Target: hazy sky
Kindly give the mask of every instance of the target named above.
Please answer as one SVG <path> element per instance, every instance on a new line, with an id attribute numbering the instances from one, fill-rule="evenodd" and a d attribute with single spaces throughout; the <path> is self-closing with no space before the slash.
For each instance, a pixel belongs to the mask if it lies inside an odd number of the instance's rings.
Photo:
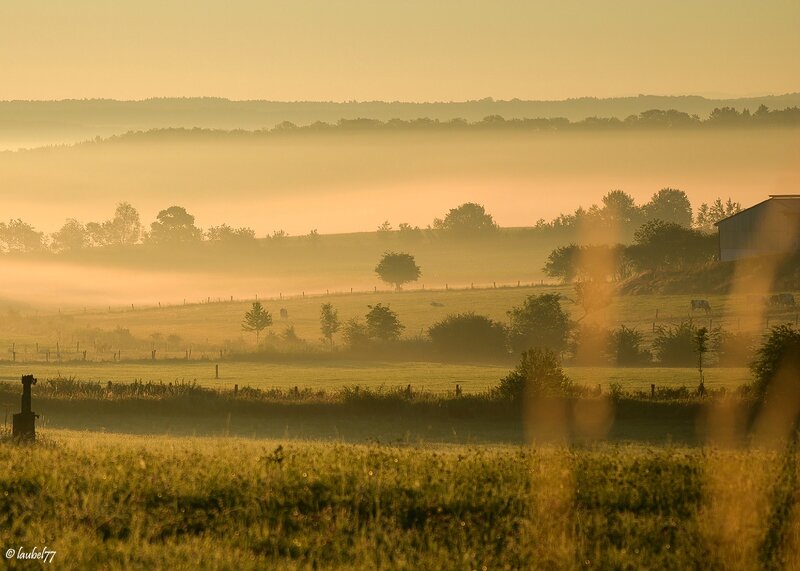
<path id="1" fill-rule="evenodd" d="M 496 98 L 553 99 L 590 95 L 602 97 L 639 94 L 700 94 L 718 97 L 799 92 L 800 0 L 552 0 L 548 1 L 378 0 L 4 0 L 0 1 L 0 99 L 50 99 L 99 97 L 135 99 L 157 96 L 221 96 L 236 99 L 307 100 L 462 100 L 492 96 Z"/>

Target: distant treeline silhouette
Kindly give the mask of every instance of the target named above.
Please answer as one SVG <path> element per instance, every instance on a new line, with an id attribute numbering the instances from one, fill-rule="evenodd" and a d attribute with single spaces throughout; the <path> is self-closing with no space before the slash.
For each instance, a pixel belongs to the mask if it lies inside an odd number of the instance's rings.
<path id="1" fill-rule="evenodd" d="M 429 118 L 380 120 L 367 118 L 341 119 L 335 123 L 318 121 L 302 127 L 286 120 L 274 127 L 254 130 L 236 129 L 231 130 L 199 128 L 159 128 L 142 131 L 131 131 L 106 138 L 99 137 L 81 144 L 92 144 L 108 142 L 162 140 L 195 137 L 257 138 L 262 136 L 321 133 L 378 132 L 423 131 L 427 130 L 444 131 L 516 130 L 537 132 L 618 130 L 622 131 L 656 129 L 688 129 L 774 127 L 800 127 L 800 107 L 790 107 L 780 110 L 772 110 L 762 104 L 754 113 L 746 108 L 740 111 L 732 107 L 715 108 L 705 120 L 696 115 L 676 110 L 650 110 L 621 119 L 616 117 L 591 117 L 578 121 L 571 121 L 565 117 L 547 118 L 519 118 L 507 119 L 499 115 L 489 115 L 478 121 L 471 122 L 461 118 L 442 120 Z"/>
<path id="2" fill-rule="evenodd" d="M 160 211 L 147 230 L 142 223 L 138 212 L 130 203 L 122 202 L 117 207 L 112 218 L 105 221 L 84 223 L 69 217 L 58 231 L 48 235 L 19 218 L 0 223 L 0 253 L 20 254 L 42 252 L 67 253 L 102 247 L 128 247 L 143 245 L 152 248 L 169 249 L 190 247 L 204 242 L 237 249 L 258 243 L 256 231 L 248 227 L 234 227 L 224 223 L 203 229 L 195 225 L 195 217 L 180 206 L 172 206 Z M 524 230 L 534 238 L 555 238 L 566 241 L 581 241 L 581 234 L 607 234 L 612 243 L 630 240 L 641 225 L 654 219 L 707 233 L 713 232 L 715 222 L 741 210 L 740 204 L 729 199 L 725 204 L 720 198 L 709 205 L 704 203 L 694 212 L 686 194 L 679 189 L 663 188 L 654 194 L 649 202 L 637 206 L 632 196 L 620 190 L 610 191 L 603 196 L 601 202 L 587 209 L 579 208 L 573 213 L 560 215 L 549 222 L 542 219 Z M 388 220 L 377 226 L 377 238 L 384 240 L 393 237 L 409 243 L 425 239 L 485 239 L 499 235 L 499 226 L 481 204 L 466 203 L 452 209 L 441 219 L 437 218 L 425 229 L 402 222 L 395 229 Z M 266 241 L 277 245 L 290 237 L 284 230 L 277 230 L 265 236 Z M 297 237 L 315 244 L 321 237 L 317 230 L 313 229 L 307 234 Z"/>

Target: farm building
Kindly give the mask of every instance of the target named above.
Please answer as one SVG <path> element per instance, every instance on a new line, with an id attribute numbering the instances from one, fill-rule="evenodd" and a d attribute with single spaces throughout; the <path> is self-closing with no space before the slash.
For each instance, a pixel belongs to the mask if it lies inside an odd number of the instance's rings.
<path id="1" fill-rule="evenodd" d="M 800 251 L 800 195 L 770 195 L 769 199 L 755 205 L 718 222 L 719 256 L 720 261 L 732 261 L 748 257 L 776 254 L 786 254 Z"/>

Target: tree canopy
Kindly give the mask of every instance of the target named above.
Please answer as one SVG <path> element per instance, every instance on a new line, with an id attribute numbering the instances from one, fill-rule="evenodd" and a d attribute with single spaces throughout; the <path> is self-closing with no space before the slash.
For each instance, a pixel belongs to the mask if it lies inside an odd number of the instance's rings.
<path id="1" fill-rule="evenodd" d="M 520 307 L 515 307 L 508 312 L 510 323 L 509 329 L 511 346 L 516 351 L 523 351 L 535 347 L 547 347 L 559 352 L 565 348 L 572 325 L 567 314 L 561 307 L 560 302 L 561 296 L 556 294 L 529 295 Z"/>
<path id="2" fill-rule="evenodd" d="M 163 245 L 176 245 L 196 242 L 202 239 L 202 231 L 194 225 L 195 217 L 187 212 L 185 208 L 178 206 L 172 206 L 159 212 L 156 220 L 151 224 L 150 241 L 156 244 Z"/>
<path id="3" fill-rule="evenodd" d="M 382 257 L 375 269 L 375 271 L 382 281 L 392 284 L 399 291 L 404 283 L 412 282 L 418 280 L 421 274 L 421 270 L 415 261 L 414 256 L 407 253 L 386 252 Z"/>
<path id="4" fill-rule="evenodd" d="M 245 313 L 242 325 L 242 330 L 250 332 L 255 332 L 256 336 L 256 342 L 258 343 L 260 336 L 260 332 L 272 325 L 273 321 L 271 313 L 263 308 L 262 304 L 257 301 L 252 304 L 251 310 Z"/>
<path id="5" fill-rule="evenodd" d="M 496 232 L 498 228 L 491 215 L 486 212 L 484 206 L 476 203 L 465 203 L 455 208 L 450 210 L 444 219 L 435 219 L 433 225 L 434 229 L 441 230 L 451 235 L 461 237 L 468 237 L 484 235 Z"/>
<path id="6" fill-rule="evenodd" d="M 366 315 L 366 327 L 368 336 L 373 339 L 384 341 L 389 341 L 396 340 L 400 335 L 405 326 L 401 324 L 397 313 L 390 309 L 389 305 L 384 306 L 380 303 L 367 306 L 370 310 Z"/>

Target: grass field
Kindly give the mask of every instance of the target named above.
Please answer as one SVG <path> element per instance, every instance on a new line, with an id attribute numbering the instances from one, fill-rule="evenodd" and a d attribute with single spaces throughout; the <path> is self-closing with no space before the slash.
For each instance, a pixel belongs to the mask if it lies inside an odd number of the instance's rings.
<path id="1" fill-rule="evenodd" d="M 234 385 L 268 389 L 272 388 L 287 389 L 295 387 L 329 391 L 356 385 L 372 388 L 385 387 L 389 388 L 404 387 L 410 383 L 416 390 L 440 392 L 454 391 L 458 383 L 466 393 L 481 392 L 495 385 L 509 372 L 513 365 L 478 365 L 414 362 L 328 361 L 282 363 L 221 361 L 219 370 L 221 378 L 215 379 L 215 362 L 182 361 L 177 360 L 152 363 L 91 363 L 73 362 L 46 365 L 0 364 L 0 380 L 18 383 L 21 375 L 33 372 L 41 379 L 61 377 L 103 382 L 132 382 L 136 380 L 158 382 L 194 381 L 203 386 L 232 389 Z M 619 383 L 627 390 L 649 390 L 650 383 L 662 387 L 697 386 L 698 372 L 690 368 L 661 368 L 567 367 L 566 372 L 575 382 L 592 387 L 600 384 L 606 391 L 610 383 Z M 706 387 L 734 389 L 750 380 L 747 368 L 709 368 L 705 373 Z"/>
<path id="2" fill-rule="evenodd" d="M 722 295 L 703 296 L 710 302 L 713 311 L 708 315 L 690 312 L 690 300 L 697 295 L 642 295 L 614 297 L 610 306 L 584 317 L 583 310 L 573 302 L 575 292 L 571 286 L 527 286 L 450 290 L 409 289 L 400 293 L 381 290 L 377 292 L 336 294 L 261 300 L 275 319 L 270 331 L 280 335 L 291 324 L 299 337 L 315 345 L 320 345 L 319 312 L 321 303 L 332 303 L 342 320 L 364 315 L 374 303 L 387 303 L 397 312 L 408 336 L 424 334 L 431 325 L 452 313 L 474 311 L 507 323 L 507 311 L 520 304 L 527 296 L 545 293 L 559 293 L 565 298 L 562 304 L 574 319 L 614 326 L 620 324 L 638 328 L 649 343 L 655 327 L 673 324 L 692 318 L 701 325 L 737 331 L 748 316 L 742 309 L 748 305 L 746 300 Z M 150 358 L 149 348 L 156 347 L 161 355 L 182 357 L 186 348 L 194 347 L 193 356 L 213 358 L 221 347 L 245 351 L 255 349 L 255 336 L 241 332 L 241 320 L 253 301 L 249 300 L 166 306 L 113 307 L 109 310 L 65 311 L 60 314 L 21 314 L 6 318 L 0 325 L 0 342 L 10 347 L 14 343 L 19 360 L 44 360 L 45 347 L 54 354 L 58 342 L 64 359 L 81 358 L 76 342 L 82 342 L 81 350 L 88 349 L 88 360 L 111 360 L 117 345 L 104 352 L 97 352 L 92 340 L 119 327 L 129 330 L 138 343 L 125 358 Z M 772 325 L 781 322 L 797 322 L 797 312 L 774 311 L 767 314 Z M 171 345 L 164 340 L 170 335 L 177 335 L 181 341 Z M 286 321 L 278 317 L 280 308 L 287 309 L 289 317 Z"/>
<path id="3" fill-rule="evenodd" d="M 710 450 L 615 445 L 584 448 L 485 446 L 392 446 L 300 443 L 272 440 L 131 437 L 67 431 L 42 431 L 42 442 L 33 448 L 0 443 L 0 542 L 7 557 L 37 547 L 55 551 L 53 563 L 58 569 L 261 569 L 265 568 L 522 569 L 767 569 L 790 568 L 800 554 L 800 526 L 794 482 L 799 464 L 796 452 Z M 21 569 L 24 562 L 11 558 L 3 563 Z"/>

